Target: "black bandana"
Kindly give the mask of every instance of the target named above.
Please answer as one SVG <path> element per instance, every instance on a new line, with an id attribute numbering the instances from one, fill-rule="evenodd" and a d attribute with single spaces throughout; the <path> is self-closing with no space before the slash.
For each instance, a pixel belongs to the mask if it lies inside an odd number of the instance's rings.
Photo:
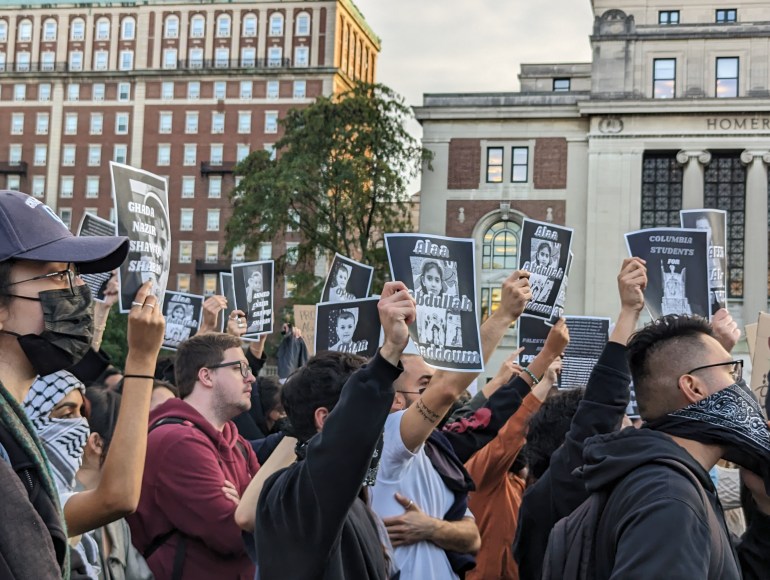
<path id="1" fill-rule="evenodd" d="M 770 495 L 770 433 L 758 403 L 745 381 L 742 380 L 695 403 L 650 422 L 644 426 L 670 435 L 692 440 L 709 445 L 718 445 L 725 449 L 724 459 L 735 463 L 755 473 L 763 479 L 767 491 Z"/>

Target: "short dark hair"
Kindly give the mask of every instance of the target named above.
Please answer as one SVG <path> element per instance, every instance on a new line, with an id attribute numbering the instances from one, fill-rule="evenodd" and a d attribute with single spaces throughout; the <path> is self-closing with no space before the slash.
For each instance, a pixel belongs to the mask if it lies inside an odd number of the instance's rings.
<path id="1" fill-rule="evenodd" d="M 579 404 L 584 395 L 584 389 L 568 389 L 560 391 L 548 397 L 534 416 L 530 419 L 526 445 L 523 453 L 529 468 L 529 477 L 539 479 L 550 465 L 551 456 L 563 443 Z"/>
<path id="2" fill-rule="evenodd" d="M 703 317 L 695 316 L 666 315 L 647 325 L 632 336 L 628 344 L 627 357 L 641 417 L 646 420 L 654 419 L 675 409 L 673 398 L 676 394 L 673 387 L 666 389 L 664 385 L 655 380 L 657 376 L 664 377 L 666 384 L 670 378 L 668 375 L 678 372 L 672 365 L 680 366 L 685 365 L 697 366 L 692 361 L 702 349 L 702 338 L 707 337 L 716 338 L 711 326 Z"/>
<path id="3" fill-rule="evenodd" d="M 234 348 L 241 348 L 241 340 L 234 336 L 222 333 L 206 333 L 201 335 L 197 335 L 181 344 L 178 350 L 174 366 L 175 372 L 175 382 L 179 392 L 179 396 L 183 399 L 192 393 L 200 369 L 223 362 L 225 351 Z"/>
<path id="4" fill-rule="evenodd" d="M 259 398 L 259 404 L 265 416 L 278 407 L 281 401 L 280 400 L 281 385 L 277 377 L 272 376 L 257 377 L 253 386 Z"/>
<path id="5" fill-rule="evenodd" d="M 322 407 L 331 411 L 338 402 L 342 388 L 352 374 L 366 363 L 366 359 L 354 354 L 335 352 L 323 352 L 311 358 L 305 365 L 292 374 L 281 390 L 281 400 L 291 424 L 291 434 L 301 441 L 308 441 L 316 432 L 314 414 L 317 409 Z"/>
<path id="6" fill-rule="evenodd" d="M 0 306 L 6 306 L 12 298 L 6 294 L 5 290 L 11 282 L 11 273 L 15 260 L 13 259 L 2 261 L 0 261 Z"/>
<path id="7" fill-rule="evenodd" d="M 114 391 L 98 387 L 87 387 L 85 394 L 85 398 L 88 402 L 90 407 L 88 418 L 89 427 L 91 431 L 99 434 L 103 442 L 103 449 L 100 461 L 102 465 L 106 458 L 116 426 L 122 398 L 120 394 Z"/>

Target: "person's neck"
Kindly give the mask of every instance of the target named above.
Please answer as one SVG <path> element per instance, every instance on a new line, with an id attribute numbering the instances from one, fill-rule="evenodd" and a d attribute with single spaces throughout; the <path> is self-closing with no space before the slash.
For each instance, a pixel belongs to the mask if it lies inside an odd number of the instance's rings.
<path id="1" fill-rule="evenodd" d="M 719 446 L 713 445 L 709 445 L 692 440 L 670 435 L 669 435 L 673 441 L 683 448 L 703 467 L 705 471 L 710 471 L 724 454 L 724 450 Z"/>
<path id="2" fill-rule="evenodd" d="M 31 386 L 37 376 L 25 356 L 23 363 L 19 360 L 9 360 L 5 358 L 0 358 L 0 382 L 19 404 L 23 404 Z"/>
<path id="3" fill-rule="evenodd" d="M 225 424 L 229 421 L 229 418 L 222 418 L 215 408 L 210 403 L 205 397 L 194 392 L 183 400 L 190 405 L 210 423 L 217 431 L 222 432 Z"/>

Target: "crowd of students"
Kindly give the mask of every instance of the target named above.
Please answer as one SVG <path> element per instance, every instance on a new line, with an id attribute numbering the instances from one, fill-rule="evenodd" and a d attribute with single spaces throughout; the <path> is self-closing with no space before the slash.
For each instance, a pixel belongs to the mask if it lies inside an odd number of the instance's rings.
<path id="1" fill-rule="evenodd" d="M 524 369 L 509 358 L 473 398 L 466 393 L 474 374 L 431 369 L 410 345 L 408 326 L 416 321 L 416 302 L 401 281 L 385 283 L 378 308 L 385 339 L 373 359 L 342 352 L 320 352 L 306 361 L 297 346 L 300 336 L 284 324 L 287 381 L 258 376 L 265 361 L 264 340 L 243 345 L 243 312 L 232 311 L 223 334 L 216 321 L 228 311 L 223 296 L 207 303 L 203 331 L 181 344 L 174 358 L 159 357 L 165 324 L 149 283 L 138 290 L 129 313 L 125 368 L 111 368 L 98 349 L 116 286 L 108 287 L 106 302 L 95 305 L 79 274 L 114 271 L 127 256 L 128 240 L 115 237 L 74 237 L 42 203 L 19 192 L 0 192 L 0 498 L 0 578 L 182 579 L 368 579 L 767 578 L 770 563 L 770 434 L 760 407 L 742 377 L 742 364 L 729 355 L 741 334 L 726 310 L 709 323 L 699 318 L 667 316 L 637 330 L 647 279 L 643 260 L 625 259 L 617 276 L 621 312 L 587 384 L 559 391 L 554 388 L 570 333 L 562 319 L 553 326 L 539 355 Z M 500 305 L 481 325 L 482 354 L 487 362 L 532 297 L 528 272 L 516 270 L 502 283 Z M 625 413 L 632 379 L 644 424 L 632 425 Z"/>

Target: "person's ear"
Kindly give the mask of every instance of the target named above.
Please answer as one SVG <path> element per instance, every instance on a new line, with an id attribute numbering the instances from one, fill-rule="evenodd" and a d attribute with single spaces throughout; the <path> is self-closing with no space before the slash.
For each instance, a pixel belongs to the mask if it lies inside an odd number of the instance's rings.
<path id="1" fill-rule="evenodd" d="M 213 388 L 213 372 L 211 368 L 201 367 L 198 372 L 198 381 L 204 386 L 208 388 Z"/>
<path id="2" fill-rule="evenodd" d="M 324 423 L 328 417 L 329 413 L 328 409 L 324 407 L 320 407 L 315 410 L 314 415 L 314 421 L 317 433 L 318 432 L 322 431 Z"/>
<path id="3" fill-rule="evenodd" d="M 406 404 L 406 400 L 403 394 L 396 392 L 394 395 L 394 399 L 391 408 L 391 412 L 400 411 L 406 409 L 407 405 Z"/>
<path id="4" fill-rule="evenodd" d="M 86 451 L 96 456 L 101 457 L 104 451 L 104 442 L 102 438 L 99 434 L 95 432 L 91 432 L 87 439 L 86 444 Z"/>
<path id="5" fill-rule="evenodd" d="M 684 397 L 688 402 L 690 404 L 698 402 L 709 396 L 709 393 L 704 382 L 698 378 L 692 375 L 687 374 L 679 377 L 678 382 L 678 387 Z"/>

